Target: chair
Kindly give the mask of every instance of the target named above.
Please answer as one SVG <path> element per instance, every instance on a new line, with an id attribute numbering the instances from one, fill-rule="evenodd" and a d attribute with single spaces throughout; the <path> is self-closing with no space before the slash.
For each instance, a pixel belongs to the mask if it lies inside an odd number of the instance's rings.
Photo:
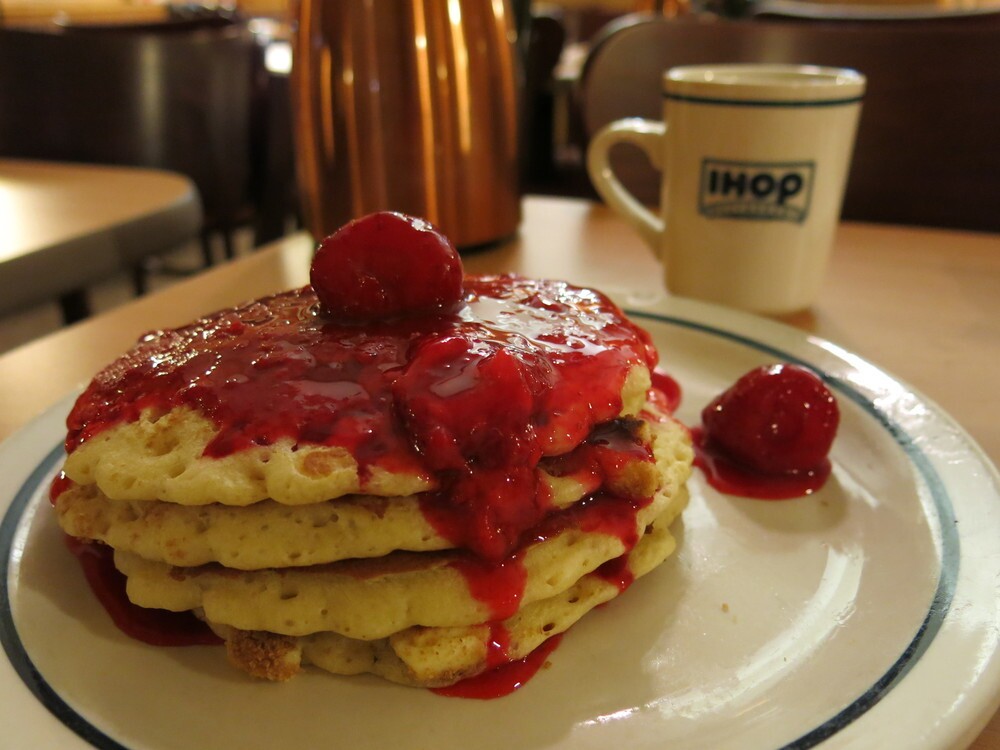
<path id="1" fill-rule="evenodd" d="M 555 98 L 553 88 L 553 73 L 565 44 L 565 29 L 558 15 L 547 13 L 531 13 L 524 35 L 528 41 L 524 48 L 525 63 L 524 70 L 524 136 L 522 144 L 522 166 L 521 170 L 522 188 L 525 192 L 540 192 L 549 187 L 556 175 L 553 148 L 554 137 Z"/>
<path id="2" fill-rule="evenodd" d="M 661 117 L 661 72 L 676 65 L 727 62 L 803 63 L 854 68 L 866 74 L 868 83 L 843 210 L 844 219 L 1000 231 L 1000 31 L 1000 13 L 964 18 L 846 21 L 765 18 L 738 20 L 629 16 L 609 26 L 597 39 L 584 66 L 579 83 L 579 104 L 586 131 L 592 133 L 610 121 L 628 116 Z M 659 177 L 647 164 L 628 153 L 615 157 L 623 161 L 623 179 L 642 201 L 656 203 Z"/>
<path id="3" fill-rule="evenodd" d="M 251 33 L 238 25 L 206 28 L 184 29 L 171 25 L 168 33 L 147 29 L 36 31 L 0 29 L 0 156 L 152 167 L 179 172 L 193 179 L 202 198 L 205 220 L 201 238 L 207 262 L 211 262 L 210 239 L 215 232 L 222 235 L 228 257 L 233 255 L 233 231 L 252 220 L 254 108 L 260 105 L 256 92 L 263 67 L 262 51 Z M 144 288 L 143 258 L 135 258 L 137 290 Z"/>
<path id="4" fill-rule="evenodd" d="M 153 9 L 140 7 L 139 17 L 133 17 L 136 6 L 119 8 L 122 17 L 107 19 L 86 17 L 82 20 L 75 12 L 75 8 L 58 6 L 50 22 L 64 30 L 86 32 L 145 32 L 168 33 L 227 27 L 241 21 L 240 17 L 234 10 L 200 5 L 172 4 L 165 6 L 153 6 Z M 160 10 L 156 15 L 145 15 L 154 9 Z"/>

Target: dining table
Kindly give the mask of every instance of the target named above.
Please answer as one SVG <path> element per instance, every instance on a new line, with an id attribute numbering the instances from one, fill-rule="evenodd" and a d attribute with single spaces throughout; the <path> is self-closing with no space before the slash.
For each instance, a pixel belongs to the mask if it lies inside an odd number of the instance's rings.
<path id="1" fill-rule="evenodd" d="M 201 199 L 193 182 L 184 175 L 158 169 L 26 159 L 0 158 L 0 315 L 49 301 L 59 301 L 66 322 L 74 322 L 90 314 L 86 288 L 122 271 L 132 272 L 148 257 L 168 252 L 198 238 L 202 219 Z"/>
<path id="2" fill-rule="evenodd" d="M 994 466 L 1000 462 L 1000 409 L 994 368 L 1000 365 L 1000 235 L 939 228 L 844 222 L 839 225 L 827 273 L 817 301 L 807 310 L 767 321 L 795 329 L 812 339 L 825 341 L 886 371 L 952 417 Z M 147 331 L 179 326 L 204 313 L 307 283 L 316 241 L 300 231 L 273 242 L 253 252 L 29 343 L 0 356 L 0 439 L 16 440 L 18 431 L 76 389 Z M 602 203 L 572 198 L 530 195 L 523 198 L 521 221 L 516 235 L 462 255 L 466 273 L 510 272 L 536 277 L 564 279 L 578 285 L 597 287 L 618 299 L 650 303 L 666 298 L 662 267 L 637 234 L 618 216 Z M 970 739 L 973 750 L 1000 750 L 1000 714 L 995 715 Z"/>

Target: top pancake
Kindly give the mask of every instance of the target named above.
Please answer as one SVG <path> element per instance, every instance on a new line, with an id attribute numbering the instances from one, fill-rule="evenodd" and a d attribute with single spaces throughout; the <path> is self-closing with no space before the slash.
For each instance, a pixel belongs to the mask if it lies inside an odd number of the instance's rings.
<path id="1" fill-rule="evenodd" d="M 597 424 L 641 410 L 657 355 L 647 336 L 601 293 L 561 282 L 486 275 L 465 279 L 464 303 L 454 312 L 351 325 L 328 318 L 310 286 L 214 314 L 179 329 L 151 333 L 97 376 L 76 403 L 68 419 L 66 475 L 79 484 L 95 483 L 111 499 L 246 505 L 268 498 L 283 504 L 309 504 L 349 494 L 401 496 L 438 488 L 443 473 L 496 471 L 506 476 L 573 449 Z"/>
<path id="2" fill-rule="evenodd" d="M 438 488 L 438 478 L 413 456 L 392 466 L 364 465 L 346 447 L 297 443 L 286 436 L 269 445 L 255 445 L 221 457 L 208 456 L 208 448 L 219 433 L 212 421 L 189 407 L 176 407 L 164 414 L 146 408 L 132 421 L 115 424 L 87 439 L 68 456 L 63 471 L 79 485 L 95 484 L 105 496 L 115 500 L 158 500 L 190 506 L 214 505 L 247 506 L 268 499 L 284 505 L 309 505 L 348 495 L 363 494 L 384 497 L 402 497 Z M 650 384 L 648 369 L 635 365 L 628 373 L 621 390 L 621 415 L 635 415 L 641 410 Z"/>

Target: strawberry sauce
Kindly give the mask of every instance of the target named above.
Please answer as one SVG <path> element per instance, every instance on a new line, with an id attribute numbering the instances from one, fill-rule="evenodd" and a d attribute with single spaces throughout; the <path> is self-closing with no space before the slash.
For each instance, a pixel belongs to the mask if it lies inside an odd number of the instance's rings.
<path id="1" fill-rule="evenodd" d="M 64 472 L 60 472 L 53 480 L 49 489 L 49 499 L 52 504 L 55 505 L 59 496 L 73 485 L 73 481 L 69 479 Z"/>
<path id="2" fill-rule="evenodd" d="M 615 496 L 601 489 L 631 462 L 654 460 L 627 420 L 619 420 L 624 382 L 633 367 L 655 368 L 658 357 L 649 334 L 633 324 L 601 293 L 555 281 L 535 281 L 511 275 L 462 278 L 458 253 L 429 225 L 401 214 L 378 214 L 355 221 L 320 244 L 310 276 L 314 284 L 210 315 L 182 328 L 148 333 L 135 347 L 99 374 L 77 401 L 67 421 L 66 452 L 114 426 L 186 407 L 212 422 L 216 433 L 203 452 L 215 459 L 281 442 L 342 447 L 357 460 L 362 494 L 374 469 L 423 476 L 433 488 L 420 499 L 427 520 L 460 550 L 450 563 L 462 573 L 473 596 L 487 605 L 491 624 L 486 674 L 436 692 L 475 698 L 495 698 L 517 689 L 539 669 L 561 638 L 553 637 L 525 659 L 509 663 L 510 638 L 501 621 L 518 611 L 526 584 L 525 550 L 570 526 L 619 538 L 627 552 L 637 543 L 636 515 L 652 498 Z M 162 644 L 217 642 L 200 624 L 132 606 L 106 547 L 70 540 L 93 589 L 120 628 L 143 641 Z M 587 491 L 586 499 L 556 514 L 539 465 L 553 474 L 577 478 Z M 681 396 L 675 382 L 660 373 L 658 383 L 670 412 Z M 621 589 L 629 585 L 622 571 L 606 567 Z"/>
<path id="3" fill-rule="evenodd" d="M 641 441 L 637 432 L 640 421 L 628 418 L 623 418 L 595 426 L 585 441 L 568 453 L 543 460 L 543 465 L 552 475 L 571 478 L 595 492 L 608 480 L 614 480 L 626 467 L 637 462 L 653 463 L 654 459 L 650 447 Z"/>
<path id="4" fill-rule="evenodd" d="M 459 682 L 451 686 L 440 688 L 433 688 L 432 692 L 443 696 L 485 700 L 499 698 L 509 694 L 521 687 L 537 673 L 545 664 L 548 657 L 561 642 L 562 633 L 548 639 L 523 659 L 505 663 L 481 674 Z"/>
<path id="5" fill-rule="evenodd" d="M 515 614 L 519 607 L 527 579 L 527 574 L 522 561 L 522 553 L 516 553 L 498 563 L 471 556 L 461 558 L 450 563 L 454 568 L 461 572 L 473 597 L 490 608 L 490 620 L 502 620 Z"/>
<path id="6" fill-rule="evenodd" d="M 618 417 L 624 380 L 632 366 L 655 367 L 657 355 L 646 333 L 627 320 L 619 308 L 598 292 L 553 281 L 536 281 L 508 275 L 465 278 L 463 303 L 452 313 L 371 321 L 360 327 L 327 316 L 310 286 L 211 315 L 180 329 L 148 333 L 134 348 L 99 374 L 78 400 L 68 419 L 67 451 L 111 426 L 137 419 L 144 410 L 158 415 L 177 407 L 189 407 L 215 423 L 218 432 L 205 449 L 206 456 L 219 457 L 280 441 L 345 447 L 358 461 L 363 486 L 372 467 L 429 476 L 439 488 L 437 504 L 451 506 L 459 530 L 454 540 L 483 558 L 500 561 L 516 548 L 520 536 L 551 511 L 535 468 L 542 456 L 563 454 L 584 440 L 595 426 Z"/>
<path id="7" fill-rule="evenodd" d="M 826 458 L 816 467 L 784 473 L 765 473 L 742 465 L 734 461 L 707 439 L 703 428 L 695 428 L 691 430 L 695 453 L 694 465 L 703 471 L 709 483 L 719 491 L 728 494 L 763 500 L 782 500 L 808 496 L 823 487 L 831 472 L 831 462 Z"/>
<path id="8" fill-rule="evenodd" d="M 651 503 L 651 498 L 626 498 L 603 492 L 599 492 L 558 513 L 548 516 L 525 534 L 522 547 L 500 562 L 486 560 L 468 553 L 451 561 L 450 565 L 461 572 L 473 596 L 488 606 L 490 621 L 504 620 L 518 611 L 527 577 L 522 558 L 530 544 L 539 543 L 556 536 L 567 529 L 576 529 L 585 533 L 598 533 L 619 539 L 626 553 L 639 541 L 641 529 L 637 529 L 637 513 Z"/>
<path id="9" fill-rule="evenodd" d="M 661 408 L 669 414 L 673 414 L 680 405 L 683 394 L 681 386 L 677 380 L 660 368 L 656 368 L 651 374 L 653 392 L 651 394 Z"/>
<path id="10" fill-rule="evenodd" d="M 802 366 L 779 363 L 756 368 L 746 373 L 702 410 L 702 426 L 692 430 L 697 465 L 704 471 L 710 484 L 725 493 L 763 499 L 786 499 L 808 495 L 821 488 L 831 473 L 831 464 L 828 455 L 836 435 L 840 419 L 839 407 L 835 398 L 817 374 Z"/>
<path id="11" fill-rule="evenodd" d="M 607 561 L 597 568 L 594 574 L 618 588 L 621 593 L 629 588 L 635 580 L 635 576 L 630 567 L 627 554 Z"/>
<path id="12" fill-rule="evenodd" d="M 126 577 L 114 567 L 113 549 L 102 544 L 83 541 L 67 536 L 66 545 L 80 563 L 89 586 L 116 626 L 129 637 L 154 646 L 185 646 L 222 644 L 221 640 L 206 625 L 189 612 L 171 612 L 166 610 L 142 608 L 129 601 L 126 592 Z"/>

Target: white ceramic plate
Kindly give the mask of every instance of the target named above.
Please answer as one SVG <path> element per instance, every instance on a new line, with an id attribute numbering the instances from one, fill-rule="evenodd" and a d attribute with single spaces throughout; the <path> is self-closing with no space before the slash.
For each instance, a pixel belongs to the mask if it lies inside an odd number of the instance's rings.
<path id="1" fill-rule="evenodd" d="M 158 649 L 129 640 L 111 625 L 63 544 L 46 500 L 46 485 L 58 466 L 67 400 L 0 447 L 0 595 L 0 633 L 7 658 L 0 663 L 0 745 L 13 748 L 96 747 L 162 750 L 338 747 L 455 750 L 559 748 L 811 748 L 941 748 L 967 745 L 997 708 L 1000 696 L 1000 493 L 997 472 L 965 433 L 933 404 L 892 377 L 838 347 L 770 322 L 698 304 L 678 302 L 634 314 L 655 336 L 666 368 L 683 386 L 682 420 L 694 424 L 703 405 L 754 365 L 777 361 L 805 362 L 822 373 L 839 399 L 843 422 L 833 452 L 835 471 L 829 485 L 812 497 L 779 503 L 720 496 L 695 473 L 691 504 L 678 527 L 678 555 L 608 606 L 594 611 L 569 632 L 543 672 L 513 695 L 494 701 L 451 699 L 378 681 L 307 673 L 282 686 L 255 682 L 229 667 L 218 647 Z"/>

